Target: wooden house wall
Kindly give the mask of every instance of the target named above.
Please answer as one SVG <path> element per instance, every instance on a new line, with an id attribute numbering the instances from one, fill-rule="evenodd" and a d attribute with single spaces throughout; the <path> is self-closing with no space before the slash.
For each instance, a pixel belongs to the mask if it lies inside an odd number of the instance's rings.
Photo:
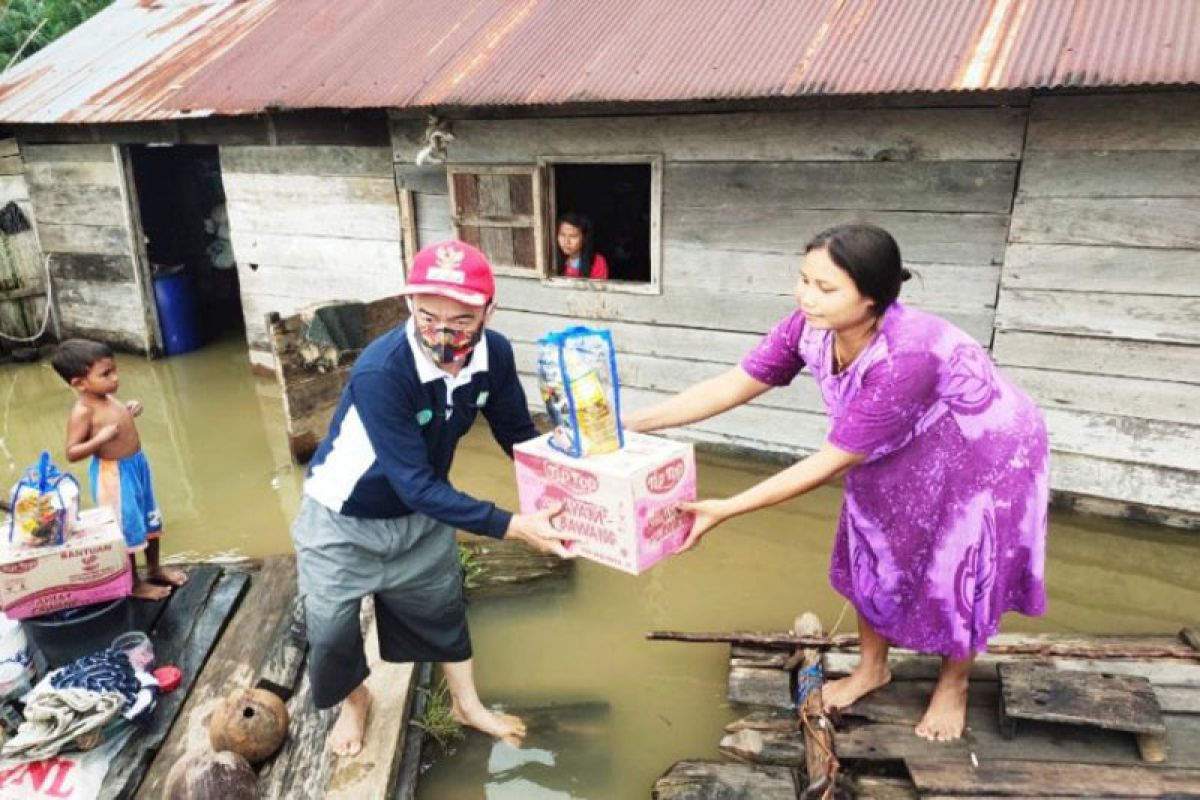
<path id="1" fill-rule="evenodd" d="M 47 256 L 62 335 L 98 338 L 136 352 L 150 352 L 157 346 L 157 321 L 148 314 L 144 298 L 148 288 L 136 263 L 134 227 L 120 147 L 111 144 L 42 144 L 21 146 L 36 228 L 43 253 Z"/>
<path id="2" fill-rule="evenodd" d="M 0 332 L 11 337 L 33 337 L 38 333 L 46 313 L 46 288 L 45 269 L 35 232 L 31 229 L 11 235 L 0 233 L 4 250 L 0 257 Z M 34 217 L 19 144 L 15 138 L 0 138 L 0 209 L 15 202 L 32 226 Z M 13 344 L 5 340 L 0 347 Z"/>
<path id="3" fill-rule="evenodd" d="M 583 320 L 612 327 L 619 348 L 626 403 L 638 407 L 733 366 L 772 324 L 795 308 L 791 294 L 804 242 L 823 227 L 849 220 L 872 220 L 895 232 L 919 277 L 905 286 L 907 300 L 955 320 L 985 345 L 990 343 L 994 309 L 1026 119 L 1025 108 L 876 108 L 666 116 L 455 120 L 449 163 L 531 165 L 540 157 L 662 154 L 662 295 L 623 293 L 602 284 L 548 285 L 535 278 L 499 276 L 496 327 L 512 337 L 528 391 L 533 388 L 534 340 L 544 332 Z M 800 379 L 793 387 L 766 395 L 750 407 L 694 426 L 688 433 L 699 440 L 789 454 L 814 449 L 824 438 L 827 427 L 815 387 Z M 419 244 L 454 235 L 443 167 L 413 167 L 425 120 L 392 119 L 398 187 L 412 190 Z"/>
<path id="4" fill-rule="evenodd" d="M 1029 129 L 1000 296 L 994 354 L 999 364 L 1036 398 L 1045 411 L 1051 434 L 1054 488 L 1107 503 L 1132 504 L 1136 510 L 1149 506 L 1173 510 L 1182 518 L 1200 518 L 1200 236 L 1200 92 L 1160 94 L 1036 97 L 1031 105 Z"/>
<path id="5" fill-rule="evenodd" d="M 280 146 L 221 146 L 221 166 L 251 358 L 253 363 L 269 367 L 272 361 L 265 323 L 268 312 L 288 315 L 316 302 L 331 300 L 374 300 L 396 292 L 404 283 L 399 210 L 389 147 L 385 145 L 288 145 Z"/>

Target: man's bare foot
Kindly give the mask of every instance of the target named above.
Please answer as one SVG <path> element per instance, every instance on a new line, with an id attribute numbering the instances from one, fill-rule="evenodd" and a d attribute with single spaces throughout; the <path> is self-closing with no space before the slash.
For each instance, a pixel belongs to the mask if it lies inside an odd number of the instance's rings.
<path id="1" fill-rule="evenodd" d="M 167 567 L 161 567 L 151 570 L 147 570 L 146 575 L 146 580 L 152 582 L 165 584 L 169 586 L 178 588 L 186 584 L 189 579 L 187 573 L 183 571 Z"/>
<path id="2" fill-rule="evenodd" d="M 939 681 L 930 700 L 929 706 L 915 729 L 916 734 L 928 740 L 940 742 L 956 740 L 961 737 L 965 726 L 965 720 L 968 698 L 968 682 L 964 679 L 947 679 L 943 677 Z"/>
<path id="3" fill-rule="evenodd" d="M 822 698 L 826 710 L 841 710 L 850 706 L 864 696 L 888 683 L 892 677 L 889 669 L 885 666 L 881 668 L 860 663 L 849 676 L 831 682 L 822 686 Z"/>
<path id="4" fill-rule="evenodd" d="M 451 713 L 454 719 L 463 725 L 474 728 L 503 741 L 511 746 L 518 747 L 526 734 L 526 725 L 521 719 L 515 716 L 491 710 L 481 705 L 465 710 L 454 703 Z"/>
<path id="5" fill-rule="evenodd" d="M 371 696 L 365 685 L 360 685 L 343 700 L 340 712 L 328 738 L 328 749 L 335 756 L 341 757 L 357 755 L 361 751 L 365 732 L 370 712 Z"/>
<path id="6" fill-rule="evenodd" d="M 166 598 L 171 594 L 172 588 L 168 586 L 161 586 L 149 583 L 139 578 L 135 578 L 131 592 L 131 596 L 138 599 L 147 600 L 161 600 Z"/>

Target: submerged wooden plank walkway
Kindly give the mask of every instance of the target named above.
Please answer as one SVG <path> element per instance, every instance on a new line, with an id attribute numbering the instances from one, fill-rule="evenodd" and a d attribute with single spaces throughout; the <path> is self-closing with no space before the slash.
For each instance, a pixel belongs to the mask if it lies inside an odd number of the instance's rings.
<path id="1" fill-rule="evenodd" d="M 192 754 L 210 751 L 208 723 L 217 706 L 234 690 L 256 687 L 272 690 L 287 703 L 290 719 L 288 735 L 278 753 L 258 767 L 258 797 L 284 800 L 412 798 L 421 750 L 422 731 L 410 724 L 416 687 L 429 683 L 428 665 L 390 664 L 379 659 L 371 602 L 364 602 L 362 621 L 371 673 L 368 683 L 374 695 L 365 748 L 355 757 L 335 759 L 324 748 L 335 713 L 315 710 L 304 665 L 307 653 L 302 601 L 297 595 L 295 560 L 293 556 L 277 556 L 233 566 L 200 565 L 189 569 L 190 582 L 165 601 L 135 605 L 135 625 L 151 634 L 159 664 L 177 664 L 184 674 L 180 688 L 161 697 L 150 726 L 132 734 L 112 764 L 104 783 L 103 800 L 158 800 L 164 797 L 171 768 Z M 572 574 L 572 565 L 512 543 L 472 538 L 463 540 L 467 551 L 479 563 L 467 592 L 472 598 L 515 593 L 533 585 L 560 582 Z"/>
<path id="2" fill-rule="evenodd" d="M 955 742 L 930 744 L 912 731 L 923 713 L 940 667 L 940 659 L 894 650 L 891 657 L 892 682 L 844 711 L 834 735 L 834 748 L 843 770 L 839 794 L 866 798 L 1021 797 L 1200 797 L 1200 651 L 1187 636 L 1041 636 L 997 636 L 996 651 L 980 656 L 973 672 L 965 737 Z M 718 748 L 731 762 L 680 761 L 656 783 L 653 796 L 662 800 L 705 800 L 713 798 L 805 797 L 805 736 L 796 723 L 792 699 L 795 678 L 789 667 L 793 634 L 768 634 L 753 645 L 731 645 L 728 698 L 746 709 L 747 715 L 727 726 Z M 1089 690 L 1088 674 L 1095 675 L 1097 697 L 1119 685 L 1142 686 L 1144 682 L 1102 676 L 1138 676 L 1148 683 L 1150 694 L 1140 697 L 1139 707 L 1155 703 L 1164 729 L 1162 763 L 1150 763 L 1154 753 L 1139 749 L 1136 723 L 1115 731 L 1100 708 L 1078 718 L 1089 725 L 1055 722 L 1054 701 L 1042 719 L 1024 718 L 1009 739 L 1001 712 L 1001 665 L 1033 665 L 1058 672 L 1058 689 L 1071 677 L 1074 691 Z M 827 680 L 847 674 L 857 659 L 857 649 L 844 640 L 821 657 Z M 1004 687 L 1012 698 L 1030 672 L 1008 667 Z"/>

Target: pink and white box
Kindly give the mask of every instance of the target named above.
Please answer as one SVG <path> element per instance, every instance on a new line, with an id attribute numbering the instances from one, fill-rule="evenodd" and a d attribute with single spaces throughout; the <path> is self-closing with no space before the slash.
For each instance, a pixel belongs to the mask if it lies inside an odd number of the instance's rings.
<path id="1" fill-rule="evenodd" d="M 132 577 L 124 536 L 110 508 L 101 507 L 79 513 L 78 520 L 70 538 L 61 546 L 0 549 L 0 607 L 10 619 L 21 619 L 127 596 L 132 589 Z"/>
<path id="2" fill-rule="evenodd" d="M 549 434 L 515 446 L 514 455 L 521 512 L 530 513 L 562 502 L 565 511 L 556 519 L 556 526 L 579 537 L 571 548 L 581 556 L 637 576 L 679 548 L 690 529 L 692 516 L 678 512 L 676 504 L 696 498 L 696 471 L 693 445 L 626 431 L 624 447 L 619 451 L 579 459 L 563 454 L 548 445 Z"/>

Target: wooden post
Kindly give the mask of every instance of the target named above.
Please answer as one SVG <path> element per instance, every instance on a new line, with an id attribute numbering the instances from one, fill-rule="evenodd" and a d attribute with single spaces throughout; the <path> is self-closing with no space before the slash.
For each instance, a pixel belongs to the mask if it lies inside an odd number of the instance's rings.
<path id="1" fill-rule="evenodd" d="M 808 782 L 803 797 L 813 797 L 818 791 L 821 798 L 833 797 L 839 766 L 834 750 L 833 736 L 830 724 L 824 713 L 822 690 L 819 683 L 806 695 L 797 711 L 798 721 L 803 732 L 805 743 L 805 760 Z M 819 618 L 811 612 L 805 612 L 795 620 L 794 631 L 799 636 L 822 636 L 823 630 Z M 821 662 L 821 650 L 817 648 L 803 648 L 801 655 L 800 668 L 820 667 Z"/>

